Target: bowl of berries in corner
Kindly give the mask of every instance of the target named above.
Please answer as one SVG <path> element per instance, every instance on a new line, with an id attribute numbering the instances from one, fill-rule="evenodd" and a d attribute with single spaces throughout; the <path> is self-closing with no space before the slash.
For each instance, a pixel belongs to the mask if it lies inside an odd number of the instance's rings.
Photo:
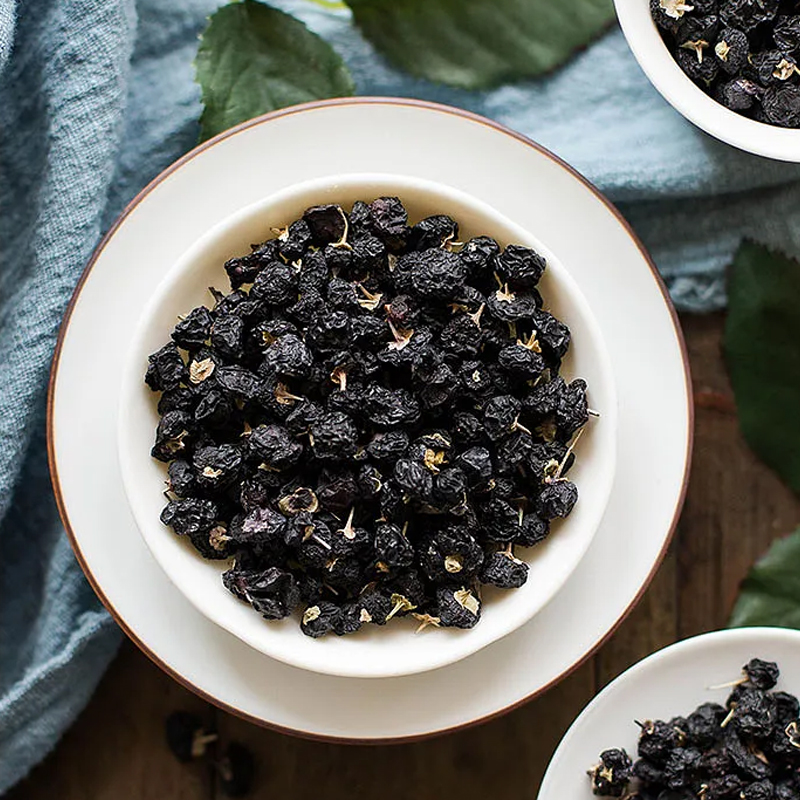
<path id="1" fill-rule="evenodd" d="M 675 109 L 701 129 L 724 142 L 754 154 L 785 161 L 800 162 L 800 15 L 793 0 L 615 0 L 618 19 L 631 50 L 652 84 Z"/>
<path id="2" fill-rule="evenodd" d="M 796 656 L 800 632 L 791 629 L 756 627 L 717 631 L 689 638 L 652 654 L 617 677 L 585 708 L 566 733 L 549 763 L 537 800 L 611 798 L 631 800 L 734 800 L 797 800 L 800 796 L 798 765 L 800 757 L 800 670 Z"/>
<path id="3" fill-rule="evenodd" d="M 117 436 L 124 486 L 138 527 L 154 557 L 178 589 L 209 619 L 266 655 L 303 669 L 342 676 L 379 678 L 413 674 L 451 664 L 506 636 L 532 618 L 559 590 L 589 548 L 605 512 L 615 472 L 617 399 L 611 364 L 597 321 L 567 266 L 545 246 L 547 231 L 528 232 L 474 196 L 419 177 L 351 173 L 292 185 L 216 224 L 179 259 L 153 293 L 127 354 Z"/>

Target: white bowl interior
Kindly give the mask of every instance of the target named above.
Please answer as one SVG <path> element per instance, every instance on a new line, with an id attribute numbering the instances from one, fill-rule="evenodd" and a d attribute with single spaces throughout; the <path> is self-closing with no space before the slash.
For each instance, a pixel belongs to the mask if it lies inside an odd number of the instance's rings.
<path id="1" fill-rule="evenodd" d="M 594 316 L 567 268 L 538 239 L 480 201 L 450 187 L 415 178 L 370 174 L 327 177 L 292 186 L 242 210 L 212 229 L 184 254 L 160 284 L 141 318 L 125 364 L 118 429 L 120 461 L 126 493 L 139 528 L 154 557 L 174 583 L 203 614 L 262 653 L 304 669 L 350 677 L 387 677 L 426 671 L 464 658 L 524 624 L 553 597 L 584 555 L 605 511 L 615 471 L 617 400 L 609 358 Z M 459 222 L 461 239 L 487 233 L 503 244 L 515 242 L 534 247 L 549 260 L 541 285 L 545 307 L 570 326 L 574 339 L 562 371 L 565 377 L 584 377 L 588 382 L 590 403 L 602 416 L 591 420 L 576 449 L 577 460 L 569 475 L 579 488 L 579 500 L 568 519 L 554 524 L 551 538 L 535 548 L 516 550 L 530 565 L 528 582 L 518 590 L 502 591 L 485 586 L 482 619 L 472 630 L 431 629 L 414 636 L 414 620 L 401 620 L 383 627 L 366 625 L 355 635 L 314 640 L 302 634 L 295 618 L 269 623 L 222 587 L 220 575 L 229 562 L 206 561 L 188 544 L 160 523 L 166 467 L 148 455 L 157 422 L 157 397 L 143 383 L 148 354 L 165 344 L 178 316 L 211 301 L 207 286 L 228 287 L 222 264 L 227 258 L 249 252 L 249 244 L 271 237 L 271 230 L 299 217 L 307 206 L 333 201 L 348 207 L 357 199 L 369 200 L 382 195 L 399 195 L 405 204 L 412 222 L 434 213 L 448 213 Z"/>
<path id="2" fill-rule="evenodd" d="M 756 121 L 729 110 L 705 93 L 684 74 L 665 45 L 651 15 L 648 0 L 614 0 L 618 18 L 627 41 L 635 57 L 652 84 L 677 111 L 703 130 L 722 141 L 752 153 L 784 161 L 800 162 L 800 130 L 781 128 Z"/>
<path id="3" fill-rule="evenodd" d="M 589 800 L 594 797 L 586 771 L 597 762 L 602 750 L 621 746 L 635 760 L 639 730 L 634 720 L 665 719 L 688 714 L 703 702 L 724 702 L 732 688 L 709 689 L 739 678 L 741 667 L 753 657 L 776 661 L 782 671 L 777 689 L 800 693 L 800 661 L 796 658 L 800 647 L 800 632 L 776 628 L 744 628 L 708 633 L 674 644 L 647 657 L 614 680 L 585 708 L 566 733 L 549 764 L 537 800 Z"/>

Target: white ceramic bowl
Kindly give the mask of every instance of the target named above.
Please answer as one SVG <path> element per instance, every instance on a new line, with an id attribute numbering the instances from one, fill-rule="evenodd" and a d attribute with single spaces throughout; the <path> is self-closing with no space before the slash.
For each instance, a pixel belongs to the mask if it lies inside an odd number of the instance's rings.
<path id="1" fill-rule="evenodd" d="M 371 174 L 326 177 L 289 187 L 220 222 L 183 255 L 161 282 L 143 315 L 128 354 L 123 378 L 118 429 L 120 461 L 124 485 L 136 522 L 152 554 L 173 582 L 204 615 L 261 652 L 292 665 L 317 672 L 353 677 L 387 677 L 421 672 L 455 662 L 501 638 L 529 620 L 558 591 L 586 551 L 605 511 L 615 471 L 617 402 L 611 366 L 597 322 L 565 265 L 539 240 L 480 201 L 450 187 L 415 178 Z M 157 396 L 142 383 L 148 355 L 167 342 L 177 316 L 210 301 L 207 286 L 227 287 L 227 280 L 221 264 L 231 256 L 249 252 L 249 244 L 272 236 L 269 230 L 297 218 L 310 205 L 334 201 L 346 206 L 358 199 L 370 199 L 383 195 L 400 195 L 413 222 L 432 213 L 448 213 L 459 222 L 462 239 L 486 232 L 503 244 L 517 242 L 534 247 L 549 260 L 541 285 L 546 307 L 570 326 L 574 342 L 564 363 L 564 374 L 588 380 L 590 403 L 602 415 L 590 422 L 576 449 L 577 461 L 569 475 L 579 487 L 580 498 L 569 518 L 553 526 L 551 538 L 535 548 L 517 551 L 530 565 L 529 580 L 520 590 L 502 591 L 486 587 L 481 621 L 471 630 L 436 629 L 414 636 L 412 619 L 381 627 L 366 625 L 355 635 L 314 640 L 301 634 L 296 617 L 269 623 L 223 588 L 219 575 L 229 564 L 203 560 L 192 547 L 160 523 L 166 468 L 148 455 L 157 421 Z"/>
<path id="2" fill-rule="evenodd" d="M 742 666 L 754 657 L 777 662 L 782 673 L 776 688 L 800 694 L 800 631 L 779 628 L 759 627 L 724 630 L 700 635 L 674 644 L 650 655 L 621 674 L 590 702 L 568 730 L 550 761 L 538 795 L 538 800 L 592 800 L 593 796 L 587 772 L 604 749 L 622 747 L 635 759 L 639 732 L 634 720 L 665 719 L 688 714 L 703 702 L 724 702 L 732 688 L 713 688 L 740 678 Z"/>
<path id="3" fill-rule="evenodd" d="M 673 107 L 694 124 L 718 139 L 748 152 L 784 161 L 800 162 L 800 130 L 782 128 L 755 121 L 728 109 L 705 93 L 686 76 L 675 61 L 664 42 L 651 16 L 648 0 L 614 0 L 618 18 L 627 42 L 641 67 L 654 86 Z"/>

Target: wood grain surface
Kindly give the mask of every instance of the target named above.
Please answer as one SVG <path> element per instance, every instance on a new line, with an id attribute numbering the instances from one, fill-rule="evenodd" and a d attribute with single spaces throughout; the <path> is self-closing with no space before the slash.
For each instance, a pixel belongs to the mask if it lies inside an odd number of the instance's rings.
<path id="1" fill-rule="evenodd" d="M 163 743 L 163 720 L 173 709 L 191 709 L 217 729 L 222 741 L 242 741 L 256 754 L 258 773 L 252 800 L 290 797 L 294 800 L 352 800 L 358 798 L 388 800 L 442 798 L 509 800 L 534 797 L 547 763 L 562 734 L 594 693 L 635 661 L 677 639 L 724 626 L 739 584 L 752 562 L 775 536 L 788 532 L 800 521 L 800 503 L 750 451 L 739 433 L 729 385 L 720 354 L 722 314 L 682 318 L 689 349 L 697 405 L 694 461 L 685 509 L 669 553 L 642 601 L 596 656 L 544 696 L 499 719 L 474 729 L 415 744 L 379 747 L 318 744 L 262 730 L 209 706 L 166 676 L 131 644 L 125 643 L 84 713 L 51 755 L 8 795 L 9 800 L 213 800 L 222 799 L 213 771 L 203 764 L 177 764 Z"/>

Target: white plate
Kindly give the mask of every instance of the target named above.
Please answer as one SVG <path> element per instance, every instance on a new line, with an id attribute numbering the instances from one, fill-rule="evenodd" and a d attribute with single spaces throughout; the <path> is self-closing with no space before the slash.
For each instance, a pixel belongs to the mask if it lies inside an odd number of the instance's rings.
<path id="1" fill-rule="evenodd" d="M 369 173 L 337 176 L 293 185 L 223 220 L 190 248 L 157 287 L 142 316 L 123 373 L 118 432 L 118 444 L 123 483 L 137 525 L 156 560 L 181 591 L 207 617 L 267 655 L 297 667 L 345 677 L 393 677 L 438 668 L 468 656 L 518 628 L 536 614 L 562 586 L 586 552 L 606 510 L 615 472 L 617 404 L 612 367 L 602 334 L 589 305 L 570 274 L 570 265 L 562 263 L 540 240 L 477 199 L 440 184 L 403 177 Z M 166 342 L 178 316 L 209 300 L 208 286 L 228 284 L 221 264 L 233 255 L 248 251 L 250 242 L 264 240 L 271 228 L 279 228 L 300 216 L 305 208 L 325 201 L 349 206 L 358 199 L 371 199 L 384 195 L 400 195 L 413 222 L 435 213 L 448 213 L 459 222 L 461 240 L 490 233 L 502 246 L 513 242 L 533 247 L 547 259 L 547 269 L 539 285 L 546 308 L 570 327 L 573 342 L 561 368 L 565 379 L 580 377 L 587 380 L 589 404 L 601 414 L 586 426 L 576 449 L 576 462 L 569 474 L 581 491 L 579 501 L 568 519 L 554 522 L 549 540 L 534 548 L 518 548 L 516 554 L 530 565 L 527 583 L 514 592 L 483 588 L 481 622 L 470 630 L 429 628 L 424 635 L 413 635 L 418 623 L 411 618 L 381 627 L 365 625 L 356 635 L 315 639 L 305 636 L 299 628 L 299 612 L 283 621 L 268 623 L 223 587 L 220 575 L 231 563 L 203 560 L 185 539 L 173 535 L 158 519 L 164 503 L 165 465 L 150 457 L 150 445 L 158 420 L 156 396 L 142 381 L 148 356 Z"/>
<path id="2" fill-rule="evenodd" d="M 601 752 L 611 747 L 623 747 L 635 760 L 639 729 L 633 720 L 664 719 L 687 715 L 703 702 L 724 703 L 731 688 L 708 689 L 739 678 L 742 666 L 754 657 L 777 662 L 782 672 L 777 689 L 800 693 L 800 632 L 775 628 L 743 628 L 703 634 L 670 646 L 647 657 L 618 677 L 590 702 L 566 733 L 549 764 L 538 795 L 538 800 L 590 800 L 594 797 L 586 770 L 596 763 Z"/>
<path id="3" fill-rule="evenodd" d="M 77 554 L 93 585 L 125 630 L 157 663 L 191 688 L 230 711 L 262 723 L 311 736 L 357 740 L 413 738 L 470 724 L 508 710 L 547 688 L 587 657 L 632 608 L 661 560 L 682 503 L 691 448 L 692 413 L 685 351 L 673 311 L 646 253 L 611 205 L 565 164 L 527 140 L 480 117 L 448 108 L 406 100 L 361 98 L 300 106 L 252 122 L 195 150 L 157 179 L 138 197 L 99 248 L 75 296 L 54 363 L 48 423 L 53 480 L 62 513 Z M 124 496 L 114 443 L 123 354 L 155 284 L 198 237 L 222 218 L 287 185 L 327 174 L 388 171 L 442 182 L 483 199 L 520 226 L 533 231 L 565 262 L 594 310 L 611 355 L 619 400 L 617 475 L 605 517 L 586 555 L 560 592 L 533 620 L 511 635 L 457 664 L 421 675 L 377 680 L 336 678 L 305 672 L 265 657 L 201 616 L 160 571 L 139 535 Z"/>

